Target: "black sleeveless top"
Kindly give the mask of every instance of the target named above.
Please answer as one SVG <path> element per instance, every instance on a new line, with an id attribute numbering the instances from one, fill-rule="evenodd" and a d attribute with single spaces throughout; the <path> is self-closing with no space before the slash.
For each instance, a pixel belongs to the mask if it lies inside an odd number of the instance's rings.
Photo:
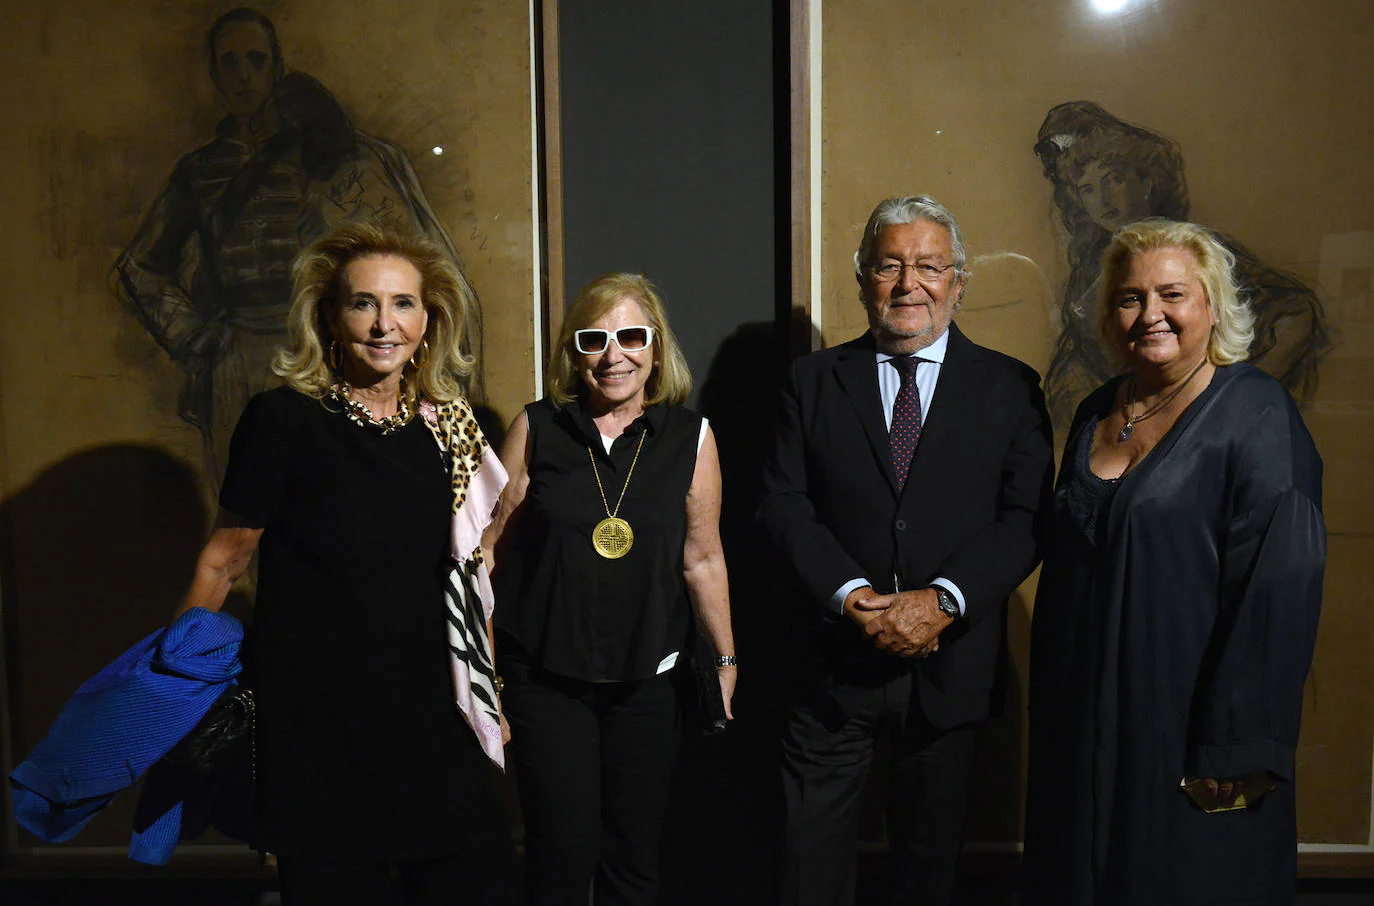
<path id="1" fill-rule="evenodd" d="M 694 475 L 702 418 L 681 406 L 651 406 L 617 438 L 608 454 L 594 422 L 576 401 L 560 408 L 545 399 L 525 407 L 530 434 L 528 491 L 514 524 L 515 536 L 498 552 L 494 587 L 496 595 L 495 623 L 506 645 L 515 644 L 530 661 L 556 674 L 589 681 L 642 679 L 654 676 L 663 657 L 684 647 L 690 623 L 690 610 L 683 573 L 687 494 Z M 613 561 L 602 557 L 592 548 L 592 529 L 607 515 L 587 451 L 594 457 L 608 504 L 614 510 L 642 436 L 644 442 L 618 514 L 631 525 L 635 540 L 629 553 Z"/>

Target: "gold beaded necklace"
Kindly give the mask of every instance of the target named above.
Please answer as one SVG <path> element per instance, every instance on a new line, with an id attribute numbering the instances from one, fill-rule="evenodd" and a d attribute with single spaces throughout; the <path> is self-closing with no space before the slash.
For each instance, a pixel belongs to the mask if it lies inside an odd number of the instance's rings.
<path id="1" fill-rule="evenodd" d="M 395 414 L 377 420 L 367 406 L 351 397 L 352 387 L 347 381 L 341 378 L 331 388 L 331 397 L 342 405 L 344 414 L 357 425 L 365 428 L 380 429 L 381 436 L 387 436 L 398 430 L 410 421 L 413 414 L 408 404 L 404 377 L 402 377 L 399 395 L 398 410 Z"/>

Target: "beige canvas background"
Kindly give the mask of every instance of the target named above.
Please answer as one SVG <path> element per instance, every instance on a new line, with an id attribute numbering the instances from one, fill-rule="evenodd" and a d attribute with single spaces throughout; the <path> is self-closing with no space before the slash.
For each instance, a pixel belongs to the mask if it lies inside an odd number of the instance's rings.
<path id="1" fill-rule="evenodd" d="M 1043 372 L 1048 363 L 1067 264 L 1050 188 L 1032 151 L 1041 121 L 1056 103 L 1094 100 L 1114 115 L 1170 137 L 1182 146 L 1194 219 L 1236 236 L 1268 266 L 1292 271 L 1321 294 L 1339 342 L 1320 368 L 1320 390 L 1304 415 L 1325 460 L 1325 510 L 1330 536 L 1328 576 L 1315 665 L 1309 684 L 1300 754 L 1300 835 L 1307 842 L 1369 845 L 1372 740 L 1374 732 L 1374 616 L 1368 584 L 1374 553 L 1374 483 L 1367 465 L 1374 436 L 1374 331 L 1370 278 L 1374 264 L 1374 115 L 1374 21 L 1360 0 L 1226 0 L 1216 3 L 1134 2 L 1123 16 L 1099 16 L 1087 0 L 1018 4 L 990 0 L 921 4 L 890 0 L 826 0 L 821 5 L 821 192 L 820 317 L 826 346 L 845 341 L 866 329 L 850 262 L 867 213 L 885 195 L 927 192 L 953 209 L 965 230 L 974 273 L 958 323 L 977 341 L 1019 356 Z M 990 728 L 974 793 L 970 840 L 1018 840 L 1031 584 L 1027 583 L 1011 611 L 1012 678 L 1007 715 Z"/>
<path id="2" fill-rule="evenodd" d="M 0 265 L 5 330 L 0 333 L 0 561 L 10 686 L 3 741 L 22 759 L 79 683 L 170 616 L 213 513 L 198 434 L 175 415 L 181 374 L 107 288 L 108 272 L 182 155 L 211 139 L 223 111 L 207 72 L 205 35 L 210 24 L 236 3 L 73 0 L 7 6 L 2 15 L 6 52 L 0 59 L 0 92 L 7 125 L 0 133 L 0 186 L 9 209 Z M 525 3 L 390 4 L 371 0 L 276 0 L 255 5 L 276 24 L 286 66 L 313 75 L 331 91 L 358 128 L 400 146 L 414 165 L 429 201 L 454 242 L 482 299 L 485 322 L 485 381 L 497 424 L 505 424 L 534 393 L 537 350 L 534 337 L 530 21 Z M 85 845 L 127 843 L 133 797 L 125 796 L 78 838 Z"/>

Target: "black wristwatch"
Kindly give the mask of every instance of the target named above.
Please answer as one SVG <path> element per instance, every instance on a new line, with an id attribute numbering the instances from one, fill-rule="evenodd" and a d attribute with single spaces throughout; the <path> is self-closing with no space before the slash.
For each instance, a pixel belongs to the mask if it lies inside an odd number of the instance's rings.
<path id="1" fill-rule="evenodd" d="M 937 605 L 941 611 L 952 619 L 958 619 L 961 615 L 960 609 L 957 601 L 954 597 L 948 590 L 941 586 L 930 586 L 935 591 L 937 598 Z"/>

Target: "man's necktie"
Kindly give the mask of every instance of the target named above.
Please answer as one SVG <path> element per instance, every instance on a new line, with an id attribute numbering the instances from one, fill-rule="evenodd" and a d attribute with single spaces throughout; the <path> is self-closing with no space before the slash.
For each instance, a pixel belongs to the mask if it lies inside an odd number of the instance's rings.
<path id="1" fill-rule="evenodd" d="M 914 452 L 920 438 L 922 415 L 919 392 L 915 376 L 918 360 L 913 356 L 893 357 L 890 362 L 898 371 L 900 378 L 900 388 L 895 398 L 891 417 L 890 438 L 893 467 L 899 491 L 903 488 Z"/>

